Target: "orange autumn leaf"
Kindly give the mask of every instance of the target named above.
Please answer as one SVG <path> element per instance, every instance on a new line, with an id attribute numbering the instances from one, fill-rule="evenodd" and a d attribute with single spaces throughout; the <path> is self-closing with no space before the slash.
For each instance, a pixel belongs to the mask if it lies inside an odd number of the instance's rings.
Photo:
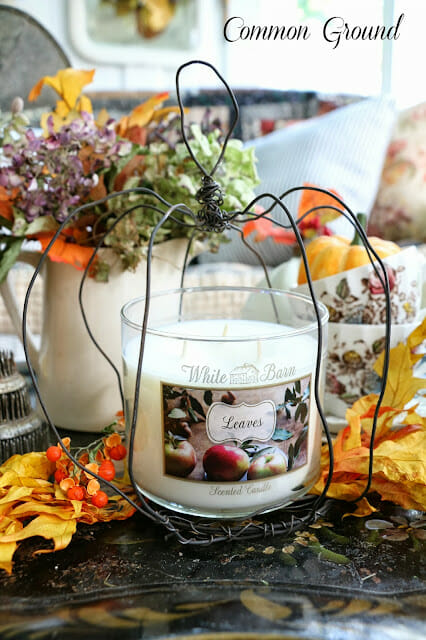
<path id="1" fill-rule="evenodd" d="M 49 252 L 49 258 L 54 262 L 60 262 L 68 264 L 80 270 L 84 270 L 87 266 L 91 257 L 92 257 L 94 250 L 92 247 L 82 246 L 73 242 L 68 242 L 66 237 L 59 236 L 52 247 Z M 50 242 L 54 236 L 54 232 L 44 232 L 37 235 L 36 238 L 41 244 L 41 251 L 45 251 Z"/>
<path id="2" fill-rule="evenodd" d="M 4 186 L 0 186 L 0 216 L 12 222 L 14 218 L 13 214 L 13 210 L 10 197 Z"/>
<path id="3" fill-rule="evenodd" d="M 122 137 L 128 137 L 129 139 L 138 138 L 143 134 L 137 132 L 151 122 L 157 122 L 164 118 L 171 113 L 179 113 L 178 107 L 174 107 L 158 108 L 163 102 L 169 98 L 169 92 L 163 92 L 153 96 L 144 102 L 135 107 L 128 116 L 123 116 L 119 121 L 117 125 L 117 133 Z M 134 139 L 134 141 L 144 145 L 144 141 Z"/>
<path id="4" fill-rule="evenodd" d="M 303 189 L 298 209 L 298 218 L 308 211 L 316 207 L 324 207 L 324 209 L 319 209 L 311 213 L 304 218 L 303 223 L 308 225 L 308 221 L 319 215 L 321 223 L 324 224 L 337 218 L 341 214 L 327 207 L 331 206 L 340 208 L 339 202 L 333 197 L 322 192 L 315 191 L 311 189 Z M 306 182 L 302 186 L 309 187 L 318 188 L 318 185 L 317 185 Z M 339 193 L 333 189 L 328 189 L 326 190 L 340 198 Z"/>
<path id="5" fill-rule="evenodd" d="M 38 98 L 44 85 L 52 87 L 61 97 L 63 102 L 59 104 L 59 109 L 58 113 L 63 117 L 69 111 L 76 110 L 77 106 L 83 87 L 92 82 L 95 70 L 79 70 L 71 68 L 61 69 L 55 76 L 44 76 L 31 89 L 28 97 L 29 101 L 33 101 Z M 91 103 L 86 97 L 82 104 L 85 108 L 80 110 L 91 110 Z"/>
<path id="6" fill-rule="evenodd" d="M 295 244 L 295 236 L 293 232 L 279 227 L 275 225 L 269 220 L 265 218 L 258 218 L 245 223 L 243 227 L 243 234 L 244 238 L 248 237 L 250 234 L 255 233 L 254 240 L 256 242 L 261 242 L 269 237 L 279 244 Z"/>
<path id="7" fill-rule="evenodd" d="M 410 358 L 412 349 L 416 348 L 424 341 L 426 325 L 424 321 L 408 338 L 406 344 L 399 344 L 390 351 L 389 381 L 384 394 L 384 404 L 379 408 L 374 448 L 372 481 L 370 491 L 379 493 L 383 500 L 390 500 L 408 509 L 426 510 L 426 418 L 416 413 L 416 405 L 406 408 L 416 393 L 425 386 L 424 381 L 414 376 L 413 369 L 415 361 Z M 374 416 L 378 399 L 378 394 L 371 394 L 356 401 L 346 414 L 349 425 L 340 431 L 333 442 L 334 464 L 332 480 L 327 496 L 352 501 L 360 497 L 367 483 L 370 455 L 369 448 Z M 323 490 L 329 471 L 329 459 L 328 448 L 324 446 L 321 457 L 321 475 L 313 490 L 317 495 Z M 353 515 L 363 515 L 374 510 L 366 501 Z M 383 366 L 383 356 L 376 362 L 376 370 L 381 373 Z"/>

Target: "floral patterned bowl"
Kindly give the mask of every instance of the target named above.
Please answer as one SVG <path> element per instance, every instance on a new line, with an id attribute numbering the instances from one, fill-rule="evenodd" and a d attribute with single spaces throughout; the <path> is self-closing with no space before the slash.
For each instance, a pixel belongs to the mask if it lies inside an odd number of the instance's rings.
<path id="1" fill-rule="evenodd" d="M 379 325 L 385 322 L 385 297 L 383 287 L 371 264 L 367 264 L 341 273 L 314 281 L 313 285 L 318 300 L 324 303 L 329 310 L 330 322 L 335 323 L 370 325 Z M 387 270 L 390 288 L 392 323 L 397 324 L 411 323 L 416 317 L 420 309 L 422 285 L 422 269 L 423 257 L 415 246 L 411 246 L 394 255 L 390 256 L 384 260 Z M 296 291 L 310 295 L 307 284 L 296 287 Z"/>
<path id="2" fill-rule="evenodd" d="M 380 379 L 373 369 L 374 364 L 385 346 L 385 324 L 370 325 L 366 324 L 355 325 L 329 322 L 328 327 L 328 356 L 326 369 L 325 408 L 327 414 L 341 418 L 345 417 L 346 409 L 362 396 L 380 391 Z M 407 338 L 410 333 L 418 326 L 424 313 L 413 322 L 391 326 L 391 348 Z"/>

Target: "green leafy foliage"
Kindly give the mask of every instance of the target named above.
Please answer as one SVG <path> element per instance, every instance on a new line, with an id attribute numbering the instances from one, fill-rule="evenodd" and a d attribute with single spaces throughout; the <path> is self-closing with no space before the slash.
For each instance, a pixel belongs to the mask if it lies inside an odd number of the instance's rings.
<path id="1" fill-rule="evenodd" d="M 14 238 L 10 236 L 2 239 L 2 243 L 3 247 L 1 251 L 0 258 L 0 283 L 4 281 L 7 276 L 9 270 L 15 262 L 20 252 L 23 241 L 23 238 Z"/>

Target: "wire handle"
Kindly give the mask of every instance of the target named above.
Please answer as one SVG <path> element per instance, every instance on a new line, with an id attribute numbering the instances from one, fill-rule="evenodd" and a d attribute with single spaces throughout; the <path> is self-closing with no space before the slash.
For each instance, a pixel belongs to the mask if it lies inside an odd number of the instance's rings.
<path id="1" fill-rule="evenodd" d="M 199 60 L 191 60 L 181 65 L 176 72 L 176 92 L 178 104 L 180 112 L 181 124 L 181 134 L 185 145 L 192 159 L 204 177 L 213 177 L 216 170 L 222 161 L 225 153 L 228 141 L 232 134 L 239 120 L 239 107 L 237 101 L 233 92 L 229 85 L 216 68 L 210 62 Z M 234 113 L 229 130 L 225 137 L 221 151 L 217 160 L 211 171 L 209 173 L 195 156 L 187 137 L 185 130 L 185 115 L 184 108 L 181 96 L 180 83 L 180 76 L 183 70 L 188 67 L 195 65 L 202 65 L 211 69 L 223 84 L 231 100 L 234 109 Z"/>

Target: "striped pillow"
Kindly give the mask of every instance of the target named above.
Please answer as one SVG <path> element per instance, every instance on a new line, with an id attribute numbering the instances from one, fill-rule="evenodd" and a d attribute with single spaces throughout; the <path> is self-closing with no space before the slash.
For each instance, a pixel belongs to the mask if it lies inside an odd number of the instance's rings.
<path id="1" fill-rule="evenodd" d="M 289 188 L 308 182 L 322 187 L 335 189 L 354 212 L 363 211 L 369 214 L 375 199 L 388 143 L 390 138 L 396 115 L 393 101 L 387 98 L 373 98 L 362 100 L 321 116 L 313 118 L 274 132 L 245 144 L 254 146 L 258 162 L 258 170 L 261 183 L 257 188 L 257 194 L 268 192 L 279 195 Z M 236 261 L 256 265 L 256 258 L 246 249 L 235 235 L 230 243 L 222 245 L 217 254 L 204 254 L 199 261 Z M 293 252 L 288 246 L 276 244 L 269 239 L 255 245 L 269 265 L 276 265 L 290 258 Z M 353 232 L 349 223 L 342 219 L 332 223 L 336 232 L 351 237 Z M 297 214 L 300 192 L 287 197 L 285 201 L 293 216 Z M 276 217 L 282 220 L 284 215 L 276 210 Z M 268 204 L 265 198 L 264 207 Z"/>

